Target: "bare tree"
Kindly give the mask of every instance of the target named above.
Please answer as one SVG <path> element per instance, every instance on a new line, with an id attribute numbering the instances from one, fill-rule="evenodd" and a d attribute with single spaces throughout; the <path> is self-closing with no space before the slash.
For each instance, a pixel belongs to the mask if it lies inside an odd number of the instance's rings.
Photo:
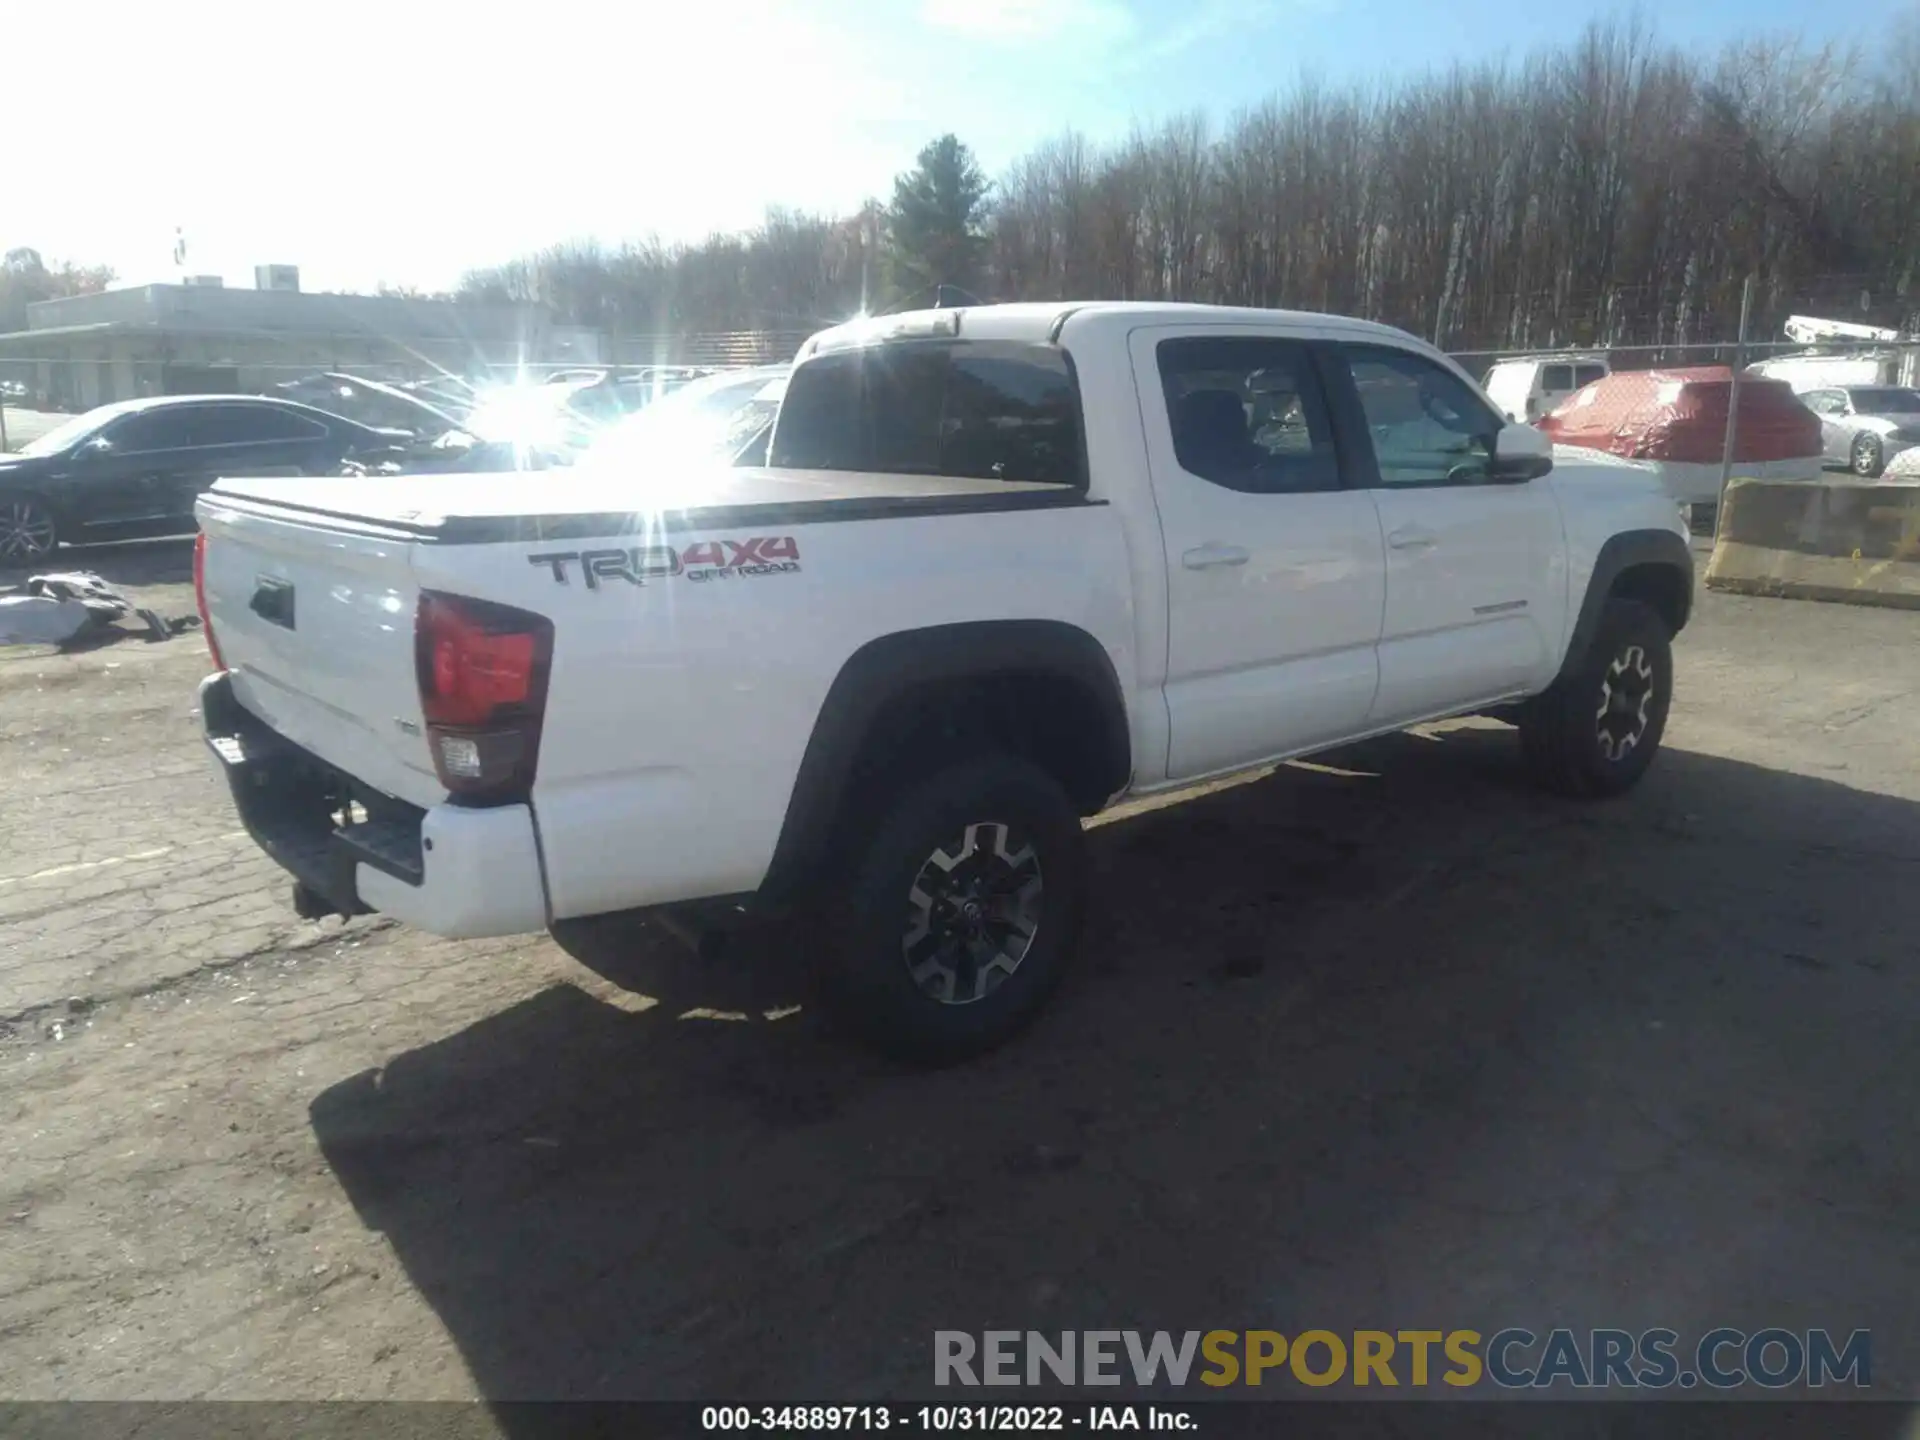
<path id="1" fill-rule="evenodd" d="M 1462 66 L 1388 86 L 1335 88 L 1308 78 L 1212 128 L 1203 114 L 1180 115 L 1107 146 L 1068 132 L 1017 158 L 994 187 L 981 230 L 982 289 L 997 298 L 1166 298 L 1326 310 L 1387 320 L 1460 350 L 1559 343 L 1665 345 L 1729 337 L 1746 275 L 1758 276 L 1762 332 L 1797 308 L 1890 324 L 1920 324 L 1920 14 L 1897 23 L 1870 64 L 1848 51 L 1759 37 L 1705 56 L 1664 44 L 1638 16 L 1592 24 L 1566 44 L 1515 62 Z M 690 245 L 566 246 L 467 277 L 468 295 L 548 303 L 566 319 L 646 330 L 818 325 L 879 302 L 883 231 L 872 208 L 842 221 L 773 211 L 756 231 Z"/>
<path id="2" fill-rule="evenodd" d="M 46 262 L 40 252 L 30 247 L 17 247 L 7 251 L 0 259 L 0 332 L 26 329 L 28 305 L 41 301 L 101 291 L 114 279 L 114 272 L 105 266 L 86 266 L 67 261 Z"/>

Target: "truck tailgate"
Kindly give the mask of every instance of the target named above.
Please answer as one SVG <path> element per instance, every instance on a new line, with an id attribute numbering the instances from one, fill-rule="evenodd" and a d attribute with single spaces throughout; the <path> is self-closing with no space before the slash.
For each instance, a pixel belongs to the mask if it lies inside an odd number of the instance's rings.
<path id="1" fill-rule="evenodd" d="M 327 525 L 254 497 L 209 494 L 199 508 L 205 537 L 204 588 L 211 628 L 239 702 L 278 733 L 369 786 L 423 807 L 444 799 L 423 731 L 415 661 L 415 618 L 418 598 L 410 557 L 413 538 L 375 525 Z"/>

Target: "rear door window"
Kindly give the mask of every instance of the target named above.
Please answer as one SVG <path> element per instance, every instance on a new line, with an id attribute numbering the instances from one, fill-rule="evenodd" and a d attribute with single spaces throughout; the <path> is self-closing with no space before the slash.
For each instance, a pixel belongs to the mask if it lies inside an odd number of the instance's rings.
<path id="1" fill-rule="evenodd" d="M 1548 393 L 1557 393 L 1569 391 L 1575 388 L 1572 376 L 1572 367 L 1561 364 L 1543 366 L 1541 372 L 1541 389 Z"/>
<path id="2" fill-rule="evenodd" d="M 136 412 L 112 424 L 101 433 L 117 453 L 132 454 L 188 448 L 199 443 L 204 406 L 175 404 Z"/>
<path id="3" fill-rule="evenodd" d="M 256 444 L 317 439 L 325 433 L 324 427 L 297 414 L 264 405 L 223 404 L 208 407 L 208 415 L 201 427 L 201 444 Z"/>
<path id="4" fill-rule="evenodd" d="M 1218 336 L 1169 339 L 1157 345 L 1156 355 L 1177 460 L 1184 470 L 1225 488 L 1250 493 L 1296 493 L 1339 489 L 1340 479 L 1330 419 L 1308 348 L 1299 341 L 1262 337 Z"/>
<path id="5" fill-rule="evenodd" d="M 953 343 L 896 342 L 822 355 L 804 362 L 792 374 L 777 418 L 768 461 L 776 466 L 1083 485 L 1079 406 L 1072 374 L 1064 355 L 1054 347 L 1019 343 L 962 341 Z"/>

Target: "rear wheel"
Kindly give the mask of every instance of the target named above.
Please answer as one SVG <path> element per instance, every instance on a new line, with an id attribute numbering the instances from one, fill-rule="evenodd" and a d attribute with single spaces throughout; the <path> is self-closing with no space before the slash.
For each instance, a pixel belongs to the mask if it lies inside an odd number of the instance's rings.
<path id="1" fill-rule="evenodd" d="M 883 802 L 869 823 L 848 827 L 856 836 L 828 903 L 821 977 L 828 1004 L 871 1046 L 918 1064 L 950 1062 L 983 1052 L 1009 1039 L 1034 1018 L 1063 975 L 1076 940 L 1085 897 L 1084 841 L 1078 815 L 1059 785 L 1045 772 L 1018 757 L 992 755 L 949 765 Z"/>
<path id="2" fill-rule="evenodd" d="M 1885 470 L 1884 447 L 1879 437 L 1870 433 L 1860 433 L 1853 440 L 1850 453 L 1850 468 L 1855 474 L 1865 478 L 1878 478 Z"/>
<path id="3" fill-rule="evenodd" d="M 1552 791 L 1573 796 L 1605 796 L 1619 794 L 1635 785 L 1653 761 L 1662 737 L 1672 695 L 1672 660 L 1668 627 L 1654 610 L 1637 600 L 1608 600 L 1599 628 L 1577 665 L 1526 707 L 1520 726 L 1523 755 L 1537 780 Z"/>
<path id="4" fill-rule="evenodd" d="M 49 557 L 58 545 L 58 528 L 53 514 L 43 501 L 33 497 L 21 496 L 0 500 L 0 564 L 34 563 Z"/>

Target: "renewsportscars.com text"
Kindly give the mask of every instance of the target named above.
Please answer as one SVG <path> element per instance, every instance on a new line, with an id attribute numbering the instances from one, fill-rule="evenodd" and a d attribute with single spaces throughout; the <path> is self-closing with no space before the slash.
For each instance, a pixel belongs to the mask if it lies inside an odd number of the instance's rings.
<path id="1" fill-rule="evenodd" d="M 1855 1329 L 1838 1343 L 1827 1330 L 1715 1328 L 1685 1347 L 1675 1330 L 1554 1329 L 1543 1334 L 1508 1327 L 1484 1336 L 1479 1330 L 1306 1330 L 1290 1335 L 1271 1330 L 1143 1331 L 1132 1330 L 935 1332 L 935 1384 L 942 1386 L 1009 1386 L 1055 1384 L 1078 1386 L 1260 1386 L 1271 1383 L 1311 1386 L 1468 1387 L 1607 1389 L 1720 1389 L 1871 1384 L 1871 1333 Z"/>

